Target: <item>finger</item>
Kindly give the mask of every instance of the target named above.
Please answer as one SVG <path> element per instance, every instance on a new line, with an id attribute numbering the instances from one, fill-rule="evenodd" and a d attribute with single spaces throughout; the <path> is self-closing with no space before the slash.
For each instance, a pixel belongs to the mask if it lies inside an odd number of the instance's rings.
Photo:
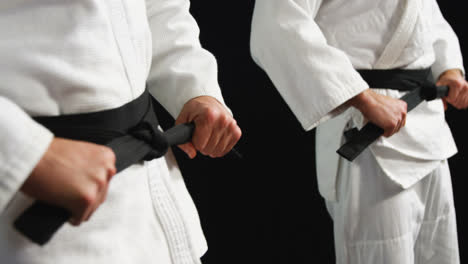
<path id="1" fill-rule="evenodd" d="M 88 221 L 90 217 L 94 212 L 100 204 L 101 196 L 102 195 L 98 195 L 98 196 L 95 201 L 92 202 L 86 209 L 85 213 L 81 216 L 80 221 L 81 223 L 85 221 Z"/>
<path id="2" fill-rule="evenodd" d="M 445 98 L 442 98 L 443 106 L 444 106 L 444 110 L 446 111 L 448 107 L 448 104 Z"/>
<path id="3" fill-rule="evenodd" d="M 108 168 L 106 174 L 107 172 L 107 178 L 106 176 L 107 181 L 110 181 L 117 172 L 117 170 L 115 166 L 115 161 L 112 166 Z"/>
<path id="4" fill-rule="evenodd" d="M 390 137 L 398 131 L 398 129 L 400 121 L 397 121 L 397 123 L 390 126 L 385 130 L 384 136 L 386 137 Z"/>
<path id="5" fill-rule="evenodd" d="M 103 195 L 100 193 L 98 193 L 96 198 L 90 205 L 87 209 L 85 213 L 80 220 L 81 222 L 88 221 L 92 215 L 100 205 L 102 201 L 103 201 L 105 196 L 101 196 Z M 108 192 L 106 191 L 102 191 L 106 193 Z"/>
<path id="6" fill-rule="evenodd" d="M 68 221 L 71 225 L 76 226 L 78 226 L 82 223 L 76 218 L 73 217 L 68 220 Z"/>
<path id="7" fill-rule="evenodd" d="M 196 157 L 197 151 L 191 142 L 190 142 L 183 144 L 177 146 L 191 159 L 192 159 Z"/>
<path id="8" fill-rule="evenodd" d="M 226 129 L 223 139 L 219 142 L 220 146 L 219 145 L 220 152 L 216 154 L 219 158 L 227 154 L 234 146 L 238 141 L 240 138 L 242 134 L 241 129 L 237 126 L 237 122 L 233 119 L 229 125 Z"/>
<path id="9" fill-rule="evenodd" d="M 468 94 L 465 94 L 461 103 L 460 108 L 461 109 L 466 109 L 468 106 Z"/>
<path id="10" fill-rule="evenodd" d="M 108 190 L 108 186 L 104 187 L 99 194 L 99 197 L 92 207 L 88 214 L 84 217 L 84 221 L 89 221 L 90 217 L 93 215 L 100 205 L 104 203 L 107 197 Z"/>
<path id="11" fill-rule="evenodd" d="M 393 134 L 393 130 L 395 129 L 392 128 L 388 128 L 384 130 L 384 132 L 383 136 L 388 138 L 389 137 Z"/>
<path id="12" fill-rule="evenodd" d="M 191 122 L 190 118 L 189 113 L 185 111 L 181 111 L 181 112 L 175 121 L 175 125 L 178 125 L 179 124 Z"/>
<path id="13" fill-rule="evenodd" d="M 107 193 L 108 183 L 107 177 L 108 179 L 108 168 L 98 168 L 92 180 L 92 184 L 89 188 L 87 195 L 85 195 L 83 200 L 85 209 L 84 213 L 81 215 L 80 222 L 87 221 L 100 204 L 103 202 Z"/>
<path id="14" fill-rule="evenodd" d="M 397 124 L 396 128 L 393 134 L 393 135 L 399 132 L 403 124 L 403 119 L 401 118 Z"/>
<path id="15" fill-rule="evenodd" d="M 464 108 L 463 107 L 464 98 L 463 97 L 461 94 L 458 94 L 458 95 L 455 100 L 454 100 L 452 104 L 455 108 L 460 109 Z"/>
<path id="16" fill-rule="evenodd" d="M 224 149 L 220 156 L 221 157 L 225 155 L 230 152 L 237 143 L 238 141 L 239 140 L 234 137 L 235 136 L 230 136 L 230 139 Z"/>
<path id="17" fill-rule="evenodd" d="M 448 102 L 455 106 L 459 96 L 460 92 L 460 88 L 458 84 L 453 82 L 448 84 L 449 88 L 449 93 L 447 97 L 446 97 Z"/>
<path id="18" fill-rule="evenodd" d="M 230 124 L 231 121 L 225 116 L 221 116 L 214 126 L 213 131 L 209 140 L 206 146 L 202 151 L 205 152 L 205 155 L 209 155 L 213 157 L 217 156 L 220 152 L 222 152 L 223 145 L 221 141 L 224 140 L 225 137 L 227 133 L 227 129 Z"/>
<path id="19" fill-rule="evenodd" d="M 220 157 L 224 156 L 227 152 L 226 149 L 229 144 L 230 144 L 232 137 L 229 133 L 224 133 L 223 138 L 219 141 L 213 154 L 212 153 L 212 157 Z"/>
<path id="20" fill-rule="evenodd" d="M 240 128 L 238 127 L 236 122 L 235 122 L 231 125 L 230 130 L 230 136 L 231 134 L 230 140 L 228 144 L 225 148 L 224 152 L 223 156 L 224 155 L 230 151 L 232 150 L 232 149 L 237 143 L 240 139 L 242 135 L 242 132 Z"/>
<path id="21" fill-rule="evenodd" d="M 92 206 L 94 207 L 90 208 L 90 210 L 88 210 L 86 214 L 85 214 L 81 220 L 81 224 L 82 223 L 89 220 L 91 216 L 97 208 L 97 206 Z"/>
<path id="22" fill-rule="evenodd" d="M 87 215 L 85 219 L 85 221 L 88 221 L 90 218 L 96 211 L 105 201 L 107 197 L 109 185 L 107 184 L 101 188 L 99 193 L 99 197 L 98 197 L 96 202 L 95 202 L 90 214 Z"/>
<path id="23" fill-rule="evenodd" d="M 468 85 L 465 80 L 463 86 L 462 84 L 461 92 L 459 93 L 463 94 L 462 99 L 460 101 L 460 109 L 464 109 L 467 108 L 468 104 Z"/>
<path id="24" fill-rule="evenodd" d="M 211 117 L 201 118 L 195 119 L 195 124 L 196 124 L 194 133 L 192 138 L 192 142 L 195 148 L 196 149 L 200 151 L 204 150 L 206 146 L 207 145 L 212 133 L 212 127 L 214 123 L 214 117 L 210 116 Z"/>
<path id="25" fill-rule="evenodd" d="M 400 126 L 398 132 L 406 125 L 406 121 L 407 113 L 405 112 L 402 117 L 402 119 L 400 123 Z"/>
<path id="26" fill-rule="evenodd" d="M 74 210 L 70 210 L 70 211 L 72 214 L 71 218 L 69 219 L 69 223 L 73 225 L 73 226 L 77 226 L 81 224 L 87 214 L 88 207 L 81 202 L 76 204 L 76 207 L 72 208 Z"/>

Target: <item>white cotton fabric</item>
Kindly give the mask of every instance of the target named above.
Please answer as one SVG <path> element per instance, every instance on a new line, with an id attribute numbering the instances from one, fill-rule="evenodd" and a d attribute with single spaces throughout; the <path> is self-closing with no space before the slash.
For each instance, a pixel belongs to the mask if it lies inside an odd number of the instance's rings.
<path id="1" fill-rule="evenodd" d="M 447 69 L 464 69 L 457 37 L 442 16 L 435 0 L 402 0 L 398 1 L 364 0 L 349 1 L 345 0 L 257 0 L 252 24 L 251 53 L 258 65 L 264 69 L 303 127 L 308 130 L 320 125 L 317 130 L 317 173 L 320 193 L 326 200 L 334 225 L 336 259 L 338 264 L 362 264 L 385 263 L 390 264 L 441 263 L 459 264 L 457 235 L 450 175 L 446 159 L 457 152 L 449 127 L 445 121 L 442 100 L 424 102 L 407 114 L 406 126 L 390 138 L 380 138 L 351 163 L 335 154 L 336 149 L 344 143 L 343 132 L 352 127 L 361 128 L 364 124 L 364 117 L 355 108 L 347 108 L 345 102 L 369 87 L 354 69 L 419 69 L 431 67 L 435 79 Z M 405 93 L 380 87 L 371 87 L 375 92 L 398 98 Z"/>
<path id="2" fill-rule="evenodd" d="M 0 263 L 139 263 L 184 264 L 197 263 L 206 250 L 206 244 L 195 207 L 188 193 L 174 158 L 169 154 L 164 158 L 133 166 L 115 176 L 111 183 L 107 200 L 97 211 L 90 221 L 77 228 L 66 225 L 60 230 L 49 244 L 42 248 L 29 242 L 12 228 L 12 222 L 32 201 L 18 191 L 20 187 L 48 147 L 53 137 L 52 133 L 32 120 L 30 116 L 46 115 L 50 116 L 97 111 L 119 107 L 141 95 L 147 82 L 150 91 L 175 118 L 189 99 L 208 94 L 224 104 L 217 80 L 217 66 L 214 57 L 200 46 L 197 26 L 189 11 L 189 0 L 79 0 L 63 1 L 17 0 L 0 2 L 0 80 L 0 198 Z"/>
<path id="3" fill-rule="evenodd" d="M 417 69 L 431 67 L 435 79 L 446 70 L 455 68 L 464 71 L 461 53 L 457 37 L 443 17 L 435 0 L 424 1 L 416 0 L 387 1 L 383 0 L 372 1 L 364 0 L 353 1 L 339 0 L 324 1 L 316 0 L 257 0 L 252 24 L 251 47 L 252 55 L 259 66 L 265 70 L 305 130 L 309 130 L 346 110 L 345 102 L 369 87 L 354 69 L 386 69 L 390 68 Z M 395 135 L 389 138 L 381 138 L 370 148 L 380 166 L 391 179 L 404 188 L 408 188 L 436 168 L 438 161 L 443 160 L 455 154 L 457 150 L 449 128 L 445 121 L 443 105 L 441 99 L 430 102 L 423 102 L 407 116 L 406 126 Z M 328 200 L 336 200 L 336 150 L 324 150 L 332 156 L 327 156 L 328 163 L 318 165 L 318 179 L 321 194 Z M 396 59 L 390 56 L 382 62 L 382 54 L 395 35 L 400 35 L 397 39 L 408 42 L 396 52 L 385 52 L 394 55 Z M 361 113 L 353 108 L 347 116 L 354 126 L 362 127 L 364 123 Z M 401 97 L 404 93 L 379 87 L 371 87 L 377 92 L 396 98 Z M 317 132 L 320 141 L 326 140 L 334 133 L 319 126 Z M 342 143 L 340 138 L 335 138 L 335 143 L 328 145 L 333 148 L 338 144 Z M 406 8 L 416 6 L 417 11 L 405 13 Z M 324 154 L 323 148 L 317 150 L 317 156 Z M 329 170 L 320 167 L 331 166 L 335 169 Z"/>
<path id="4" fill-rule="evenodd" d="M 374 156 L 369 150 L 365 150 L 353 163 L 341 161 L 338 185 L 338 202 L 327 201 L 327 207 L 334 221 L 336 258 L 336 264 L 373 264 L 377 263 L 400 264 L 455 264 L 460 263 L 458 248 L 456 221 L 450 173 L 447 160 L 439 161 L 437 168 L 409 188 L 402 190 L 400 186 L 388 178 L 377 164 Z"/>

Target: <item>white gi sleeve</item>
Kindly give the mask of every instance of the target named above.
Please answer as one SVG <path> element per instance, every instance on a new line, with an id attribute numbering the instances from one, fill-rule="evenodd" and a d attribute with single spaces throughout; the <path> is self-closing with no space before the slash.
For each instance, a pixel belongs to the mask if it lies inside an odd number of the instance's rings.
<path id="1" fill-rule="evenodd" d="M 444 18 L 436 1 L 432 0 L 432 4 L 433 32 L 434 40 L 433 44 L 435 55 L 435 62 L 432 66 L 433 77 L 437 79 L 444 71 L 451 69 L 460 69 L 465 74 L 463 63 L 462 55 L 458 39 L 455 33 L 449 24 Z"/>
<path id="2" fill-rule="evenodd" d="M 369 87 L 367 84 L 354 69 L 349 59 L 344 52 L 329 45 L 314 18 L 321 4 L 321 1 L 307 0 L 256 0 L 251 35 L 251 50 L 252 56 L 258 65 L 263 68 L 295 115 L 305 129 L 310 130 L 321 122 L 345 109 L 340 105 Z"/>
<path id="3" fill-rule="evenodd" d="M 53 134 L 48 130 L 34 121 L 19 107 L 7 98 L 0 96 L 0 191 L 0 212 L 2 212 L 15 194 L 20 188 L 47 149 L 53 138 Z"/>
<path id="4" fill-rule="evenodd" d="M 152 56 L 152 64 L 148 79 L 149 90 L 173 117 L 177 117 L 185 103 L 193 98 L 204 95 L 212 96 L 225 105 L 217 79 L 217 64 L 213 55 L 201 47 L 199 40 L 199 29 L 194 19 L 189 12 L 190 0 L 147 0 L 147 12 L 153 40 Z"/>

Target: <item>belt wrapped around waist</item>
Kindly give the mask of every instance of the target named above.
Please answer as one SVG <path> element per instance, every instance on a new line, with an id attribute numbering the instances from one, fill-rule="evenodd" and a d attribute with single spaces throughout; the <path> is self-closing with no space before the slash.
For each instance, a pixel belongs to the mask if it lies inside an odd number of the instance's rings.
<path id="1" fill-rule="evenodd" d="M 116 158 L 116 168 L 118 172 L 142 160 L 149 160 L 163 156 L 170 146 L 181 144 L 190 141 L 194 127 L 192 123 L 179 125 L 163 132 L 158 129 L 158 121 L 153 108 L 153 98 L 146 89 L 143 94 L 136 99 L 118 108 L 96 112 L 89 113 L 42 117 L 34 117 L 35 120 L 50 130 L 58 137 L 91 142 L 108 146 L 114 151 Z M 34 242 L 42 245 L 48 242 L 56 231 L 72 216 L 67 210 L 38 201 L 36 201 L 32 206 L 23 212 L 14 223 L 16 229 Z"/>
<path id="2" fill-rule="evenodd" d="M 448 86 L 436 86 L 433 81 L 431 68 L 417 70 L 404 70 L 400 69 L 382 70 L 357 70 L 371 88 L 383 88 L 409 92 L 399 99 L 407 102 L 407 112 L 411 111 L 424 100 L 428 101 L 447 96 L 448 90 Z M 384 130 L 372 123 L 367 123 L 360 131 L 355 128 L 345 132 L 347 142 L 337 150 L 338 154 L 351 162 L 365 149 L 383 134 Z"/>

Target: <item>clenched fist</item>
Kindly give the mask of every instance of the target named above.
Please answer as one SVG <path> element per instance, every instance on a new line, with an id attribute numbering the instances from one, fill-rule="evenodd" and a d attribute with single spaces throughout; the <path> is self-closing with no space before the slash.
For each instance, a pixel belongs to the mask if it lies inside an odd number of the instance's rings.
<path id="1" fill-rule="evenodd" d="M 195 130 L 192 138 L 192 142 L 178 146 L 191 158 L 195 158 L 198 149 L 203 154 L 214 158 L 223 156 L 231 150 L 241 137 L 241 131 L 234 119 L 223 105 L 213 97 L 207 96 L 201 96 L 192 99 L 186 103 L 176 121 L 176 125 L 182 123 L 195 122 Z"/>
<path id="2" fill-rule="evenodd" d="M 398 132 L 406 123 L 407 105 L 404 101 L 383 95 L 378 94 L 368 89 L 349 100 L 350 104 L 358 109 L 364 116 L 368 120 L 384 130 L 384 136 L 389 137 Z"/>
<path id="3" fill-rule="evenodd" d="M 112 150 L 107 147 L 86 142 L 58 138 L 54 138 L 48 149 L 23 185 L 21 190 L 28 195 L 39 200 L 68 209 L 72 215 L 70 222 L 75 225 L 88 220 L 92 214 L 105 199 L 110 179 L 116 173 L 115 162 L 115 156 Z"/>

